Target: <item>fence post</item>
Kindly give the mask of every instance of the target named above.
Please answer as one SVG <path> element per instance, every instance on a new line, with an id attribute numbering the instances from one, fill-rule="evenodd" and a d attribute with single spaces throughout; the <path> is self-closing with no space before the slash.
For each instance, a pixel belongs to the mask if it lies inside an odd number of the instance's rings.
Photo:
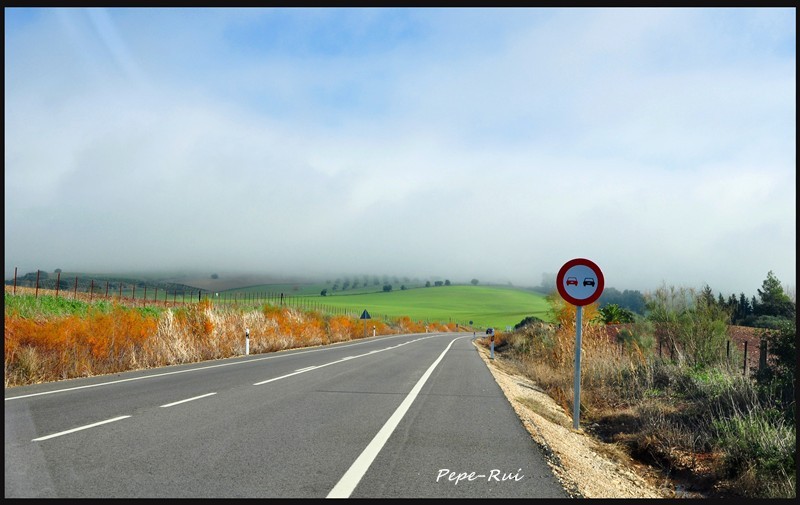
<path id="1" fill-rule="evenodd" d="M 56 297 L 58 297 L 60 282 L 60 275 L 61 271 L 57 272 L 56 292 Z"/>
<path id="2" fill-rule="evenodd" d="M 746 340 L 744 343 L 744 351 L 743 370 L 743 375 L 746 375 L 747 369 L 747 353 L 748 343 Z"/>
<path id="3" fill-rule="evenodd" d="M 78 276 L 76 276 L 75 279 L 74 288 L 74 292 L 73 299 L 77 299 L 77 292 L 78 280 Z"/>
<path id="4" fill-rule="evenodd" d="M 106 281 L 106 288 L 105 297 L 107 300 L 108 296 L 109 286 L 109 281 Z"/>
<path id="5" fill-rule="evenodd" d="M 39 280 L 40 272 L 41 271 L 37 269 L 36 284 L 35 294 L 35 298 L 38 298 Z"/>
<path id="6" fill-rule="evenodd" d="M 93 278 L 90 283 L 90 289 L 89 291 L 90 295 L 89 299 L 90 303 L 92 301 L 93 293 L 93 287 L 94 283 Z"/>
<path id="7" fill-rule="evenodd" d="M 15 267 L 14 274 L 14 280 L 12 294 L 16 294 L 17 275 L 17 268 L 19 267 Z"/>
<path id="8" fill-rule="evenodd" d="M 767 341 L 761 338 L 760 344 L 759 367 L 759 371 L 765 370 L 767 366 Z"/>

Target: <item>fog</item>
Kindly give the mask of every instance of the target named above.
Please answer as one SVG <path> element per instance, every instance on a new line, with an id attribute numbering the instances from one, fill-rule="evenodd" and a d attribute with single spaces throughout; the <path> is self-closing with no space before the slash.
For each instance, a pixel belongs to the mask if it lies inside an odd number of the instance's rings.
<path id="1" fill-rule="evenodd" d="M 55 269 L 101 273 L 141 271 L 249 272 L 291 276 L 389 275 L 536 286 L 574 257 L 589 258 L 602 269 L 607 287 L 648 291 L 665 284 L 753 295 L 771 270 L 787 286 L 796 284 L 796 20 L 791 9 L 6 9 L 5 14 L 5 275 Z"/>

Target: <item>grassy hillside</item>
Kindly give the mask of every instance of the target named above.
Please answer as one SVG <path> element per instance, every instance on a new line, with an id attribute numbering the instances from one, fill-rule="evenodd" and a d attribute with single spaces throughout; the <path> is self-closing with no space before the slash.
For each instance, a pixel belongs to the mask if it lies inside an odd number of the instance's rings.
<path id="1" fill-rule="evenodd" d="M 471 320 L 476 328 L 485 328 L 490 326 L 500 329 L 515 325 L 528 316 L 534 316 L 550 322 L 549 307 L 543 295 L 508 287 L 457 285 L 376 292 L 374 287 L 323 296 L 319 294 L 323 285 L 302 285 L 297 289 L 288 285 L 267 285 L 250 287 L 236 292 L 283 292 L 293 297 L 302 297 L 303 303 L 346 309 L 351 312 L 360 314 L 365 308 L 373 318 L 409 316 L 412 320 L 452 322 L 467 325 Z"/>
<path id="2" fill-rule="evenodd" d="M 367 285 L 362 277 L 356 287 L 333 289 L 337 283 L 333 281 L 310 281 L 306 279 L 272 276 L 233 276 L 224 274 L 215 279 L 190 278 L 184 274 L 135 276 L 61 273 L 61 297 L 92 296 L 98 299 L 128 298 L 139 300 L 147 299 L 154 303 L 198 301 L 201 297 L 209 296 L 215 303 L 238 302 L 246 299 L 256 305 L 267 302 L 276 303 L 284 294 L 288 305 L 314 309 L 333 314 L 359 314 L 366 309 L 374 319 L 406 316 L 415 321 L 452 323 L 479 328 L 493 327 L 501 330 L 515 325 L 527 316 L 534 316 L 550 322 L 549 307 L 541 294 L 507 286 L 492 286 L 454 285 L 423 287 L 418 280 L 402 283 L 409 289 L 401 290 L 395 282 L 392 292 L 382 292 L 383 283 L 376 285 L 370 277 Z M 55 289 L 56 275 L 42 273 L 38 286 L 44 289 Z M 17 286 L 34 287 L 37 275 L 29 273 L 17 279 Z M 327 296 L 321 296 L 322 290 L 327 290 Z"/>

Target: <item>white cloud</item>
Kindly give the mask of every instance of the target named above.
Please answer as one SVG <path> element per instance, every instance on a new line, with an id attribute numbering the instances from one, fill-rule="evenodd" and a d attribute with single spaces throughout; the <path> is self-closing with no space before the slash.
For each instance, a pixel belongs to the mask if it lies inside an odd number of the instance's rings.
<path id="1" fill-rule="evenodd" d="M 710 284 L 716 290 L 753 293 L 770 270 L 790 284 L 795 278 L 795 58 L 782 46 L 794 38 L 794 24 L 756 9 L 751 18 L 727 11 L 656 9 L 501 10 L 488 12 L 415 11 L 393 18 L 375 10 L 327 28 L 325 10 L 290 21 L 303 27 L 300 32 L 272 33 L 271 17 L 295 13 L 221 11 L 218 17 L 203 11 L 68 11 L 50 12 L 9 32 L 6 47 L 6 267 L 65 268 L 68 261 L 87 269 L 171 267 L 357 271 L 417 272 L 533 284 L 574 256 L 590 257 L 605 269 L 608 286 L 645 290 L 666 283 Z M 307 37 L 329 28 L 347 34 L 349 42 L 328 53 Z M 239 30 L 250 30 L 252 46 L 238 48 Z M 383 27 L 395 45 L 375 40 Z M 285 44 L 292 40 L 307 43 L 301 50 Z"/>

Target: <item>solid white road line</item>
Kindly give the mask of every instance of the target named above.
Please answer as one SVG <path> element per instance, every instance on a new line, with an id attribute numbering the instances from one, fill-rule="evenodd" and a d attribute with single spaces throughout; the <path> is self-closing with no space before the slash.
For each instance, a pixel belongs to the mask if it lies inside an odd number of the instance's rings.
<path id="1" fill-rule="evenodd" d="M 83 430 L 105 424 L 113 422 L 130 417 L 130 415 L 122 416 L 80 427 L 75 428 L 61 432 L 33 439 L 31 441 L 41 441 L 75 432 Z"/>
<path id="2" fill-rule="evenodd" d="M 352 493 L 382 448 L 406 413 L 435 368 L 443 358 L 451 346 L 458 338 L 452 340 L 445 349 L 427 370 L 415 385 L 400 405 L 330 492 L 326 498 L 349 498 Z"/>
<path id="3" fill-rule="evenodd" d="M 213 393 L 210 393 L 191 398 L 186 399 L 163 405 L 160 406 L 161 408 L 165 408 L 180 404 L 191 401 L 210 396 L 217 394 L 216 392 L 211 392 Z"/>
<path id="4" fill-rule="evenodd" d="M 360 355 L 349 356 L 324 364 L 299 369 L 291 373 L 255 383 L 252 385 L 257 386 L 280 380 L 296 375 L 328 366 L 350 360 L 370 355 L 371 354 L 392 349 L 401 345 L 405 345 L 405 343 L 397 346 L 385 348 L 383 349 L 370 351 Z M 431 337 L 422 337 L 426 339 Z M 432 337 L 437 335 L 431 335 Z"/>

